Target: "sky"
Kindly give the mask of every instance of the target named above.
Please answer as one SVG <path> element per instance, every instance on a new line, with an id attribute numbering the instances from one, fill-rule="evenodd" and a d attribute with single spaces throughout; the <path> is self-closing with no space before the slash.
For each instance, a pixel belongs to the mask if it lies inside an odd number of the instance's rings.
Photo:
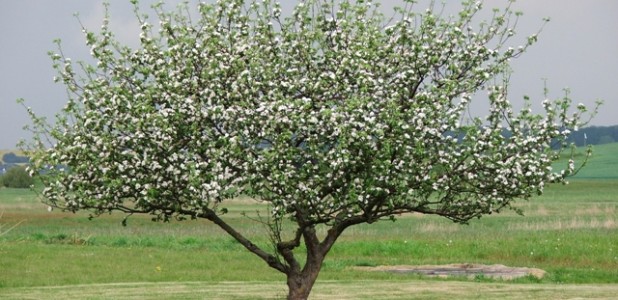
<path id="1" fill-rule="evenodd" d="M 543 90 L 545 80 L 550 91 L 549 96 L 553 99 L 563 97 L 563 88 L 569 88 L 574 102 L 593 106 L 596 100 L 602 99 L 605 103 L 591 125 L 603 126 L 618 125 L 618 0 L 519 0 L 513 5 L 513 9 L 524 13 L 518 24 L 518 33 L 523 37 L 537 32 L 546 17 L 551 19 L 539 36 L 539 42 L 526 53 L 512 62 L 514 72 L 511 77 L 510 98 L 515 104 L 525 95 L 530 96 L 533 102 L 539 103 L 544 99 Z M 52 40 L 61 39 L 64 53 L 75 61 L 88 60 L 89 52 L 78 19 L 74 16 L 77 12 L 83 25 L 90 29 L 100 28 L 104 13 L 102 0 L 64 0 L 60 1 L 38 0 L 0 0 L 0 149 L 14 149 L 21 138 L 29 138 L 28 133 L 21 128 L 31 122 L 25 109 L 15 101 L 20 98 L 37 113 L 51 118 L 66 104 L 66 93 L 62 85 L 53 83 L 52 78 L 56 75 L 47 52 L 57 50 Z M 139 27 L 128 0 L 108 0 L 111 5 L 111 27 L 120 39 L 129 43 L 136 40 L 139 34 Z M 487 10 L 505 5 L 506 0 L 486 0 L 484 5 Z M 385 12 L 404 1 L 398 0 L 382 1 Z M 445 11 L 455 13 L 458 1 L 449 0 Z M 149 1 L 141 0 L 144 11 L 149 13 Z M 173 8 L 177 0 L 167 1 L 167 7 Z M 291 6 L 295 1 L 283 1 L 284 5 Z"/>

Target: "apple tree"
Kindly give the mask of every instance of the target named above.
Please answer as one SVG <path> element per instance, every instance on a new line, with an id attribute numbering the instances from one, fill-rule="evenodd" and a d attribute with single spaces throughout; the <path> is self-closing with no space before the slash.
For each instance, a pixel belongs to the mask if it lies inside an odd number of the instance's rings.
<path id="1" fill-rule="evenodd" d="M 552 170 L 552 164 L 568 146 L 564 139 L 581 125 L 586 106 L 573 105 L 569 97 L 543 101 L 541 113 L 533 113 L 529 104 L 514 110 L 508 96 L 509 64 L 537 41 L 537 35 L 515 39 L 518 14 L 509 7 L 493 11 L 487 20 L 478 16 L 484 10 L 481 2 L 464 1 L 456 15 L 445 15 L 440 5 L 432 4 L 418 12 L 414 1 L 405 1 L 391 13 L 383 13 L 372 0 L 300 0 L 290 12 L 273 0 L 220 0 L 213 4 L 200 3 L 195 12 L 187 6 L 167 12 L 162 5 L 154 5 L 155 21 L 142 14 L 135 0 L 136 17 L 142 27 L 137 48 L 120 43 L 109 26 L 109 14 L 98 32 L 83 28 L 93 63 L 73 62 L 60 50 L 50 55 L 58 72 L 56 79 L 68 89 L 68 102 L 51 125 L 32 112 L 34 138 L 25 144 L 31 155 L 31 173 L 40 174 L 46 188 L 41 192 L 48 204 L 70 211 L 87 210 L 96 215 L 112 211 L 153 215 L 158 221 L 173 218 L 202 218 L 213 222 L 272 268 L 286 274 L 290 299 L 307 299 L 327 253 L 346 229 L 357 224 L 376 222 L 411 212 L 441 216 L 460 223 L 512 207 L 513 201 L 539 195 L 548 182 L 560 182 L 576 170 L 573 160 L 562 170 Z M 228 223 L 220 203 L 243 194 L 268 205 L 270 236 L 274 247 L 260 247 Z M 471 101 L 485 101 L 487 109 L 476 117 L 470 113 Z"/>

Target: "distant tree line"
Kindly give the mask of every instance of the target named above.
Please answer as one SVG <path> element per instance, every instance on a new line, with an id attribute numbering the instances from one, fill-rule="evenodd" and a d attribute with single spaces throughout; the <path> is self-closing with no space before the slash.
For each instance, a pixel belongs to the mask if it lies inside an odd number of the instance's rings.
<path id="1" fill-rule="evenodd" d="M 593 145 L 606 144 L 616 142 L 618 141 L 618 124 L 613 126 L 594 126 L 583 128 L 577 131 L 572 133 L 568 140 L 569 142 L 574 143 L 578 146 Z"/>
<path id="2" fill-rule="evenodd" d="M 0 174 L 4 173 L 8 170 L 16 166 L 27 164 L 28 164 L 30 160 L 27 156 L 21 156 L 16 154 L 12 152 L 8 152 L 10 153 L 5 153 L 0 160 Z"/>
<path id="3" fill-rule="evenodd" d="M 20 156 L 12 152 L 8 152 L 10 153 L 5 153 L 2 158 L 2 162 L 9 164 L 22 164 L 29 163 L 29 158 L 26 156 Z"/>
<path id="4" fill-rule="evenodd" d="M 24 166 L 16 166 L 18 167 L 13 167 L 3 172 L 3 174 L 0 174 L 0 187 L 17 188 L 28 188 L 34 183 L 34 179 L 28 174 Z"/>
<path id="5" fill-rule="evenodd" d="M 571 132 L 570 136 L 565 140 L 569 144 L 573 143 L 578 147 L 582 146 L 607 144 L 611 143 L 618 142 L 618 125 L 614 125 L 612 126 L 594 126 L 582 128 L 576 131 Z M 508 138 L 512 134 L 506 129 L 502 130 L 502 135 Z M 460 139 L 464 136 L 456 136 Z"/>
<path id="6" fill-rule="evenodd" d="M 612 126 L 594 126 L 582 128 L 576 131 L 571 132 L 570 136 L 565 140 L 569 144 L 573 143 L 578 147 L 582 146 L 607 144 L 611 143 L 618 142 L 618 125 L 614 125 Z M 502 135 L 507 138 L 511 137 L 512 133 L 507 129 L 503 129 Z M 464 137 L 463 133 L 456 134 L 452 133 L 451 135 L 461 141 Z"/>
<path id="7" fill-rule="evenodd" d="M 33 178 L 28 175 L 24 165 L 29 163 L 30 159 L 26 156 L 21 156 L 11 152 L 5 153 L 0 161 L 0 187 L 21 188 L 26 188 L 30 187 L 34 183 Z"/>

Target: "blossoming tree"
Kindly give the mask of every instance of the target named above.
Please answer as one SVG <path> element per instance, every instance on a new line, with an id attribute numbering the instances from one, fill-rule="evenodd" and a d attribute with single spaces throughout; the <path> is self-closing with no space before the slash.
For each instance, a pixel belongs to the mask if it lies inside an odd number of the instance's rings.
<path id="1" fill-rule="evenodd" d="M 542 193 L 545 183 L 562 181 L 575 170 L 573 162 L 557 173 L 550 168 L 566 145 L 563 141 L 570 131 L 580 126 L 584 105 L 573 108 L 568 97 L 554 101 L 544 100 L 542 114 L 533 114 L 528 105 L 516 112 L 507 98 L 509 63 L 537 40 L 535 35 L 523 39 L 520 47 L 509 48 L 518 14 L 509 9 L 495 10 L 492 18 L 480 21 L 481 4 L 466 0 L 457 15 L 445 16 L 433 5 L 419 14 L 408 0 L 387 19 L 372 0 L 341 1 L 301 0 L 288 15 L 273 1 L 220 0 L 215 4 L 199 4 L 196 14 L 182 9 L 170 13 L 155 5 L 158 20 L 153 24 L 135 8 L 141 26 L 140 45 L 134 49 L 117 42 L 106 18 L 99 33 L 83 29 L 95 64 L 73 63 L 61 51 L 52 55 L 59 81 L 68 88 L 69 101 L 52 125 L 31 112 L 35 136 L 28 146 L 31 151 L 31 172 L 41 174 L 45 187 L 42 193 L 49 204 L 69 211 L 88 210 L 98 214 L 116 210 L 129 214 L 153 214 L 159 221 L 177 217 L 203 218 L 213 222 L 271 267 L 286 274 L 290 300 L 307 298 L 329 250 L 348 227 L 413 212 L 441 216 L 460 223 L 507 208 L 516 200 Z M 260 247 L 226 222 L 221 202 L 244 194 L 268 205 L 271 248 Z M 485 116 L 469 117 L 469 105 L 479 90 L 487 92 L 488 109 Z M 299 262 L 299 247 L 306 257 Z"/>

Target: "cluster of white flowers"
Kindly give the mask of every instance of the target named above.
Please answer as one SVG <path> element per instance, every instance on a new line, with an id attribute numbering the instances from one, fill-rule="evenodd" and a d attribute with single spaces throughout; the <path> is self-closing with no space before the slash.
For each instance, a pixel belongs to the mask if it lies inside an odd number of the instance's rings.
<path id="1" fill-rule="evenodd" d="M 544 101 L 545 115 L 534 115 L 526 108 L 519 113 L 513 112 L 504 86 L 488 86 L 488 81 L 499 78 L 510 60 L 525 51 L 535 39 L 515 50 L 507 44 L 514 31 L 508 21 L 509 11 L 475 30 L 472 20 L 480 6 L 468 3 L 457 17 L 442 18 L 432 10 L 419 14 L 406 11 L 384 29 L 384 21 L 372 12 L 372 1 L 357 2 L 329 10 L 310 10 L 321 1 L 302 1 L 289 19 L 282 19 L 280 6 L 269 1 L 254 2 L 243 8 L 239 1 L 219 1 L 215 4 L 200 4 L 201 19 L 196 23 L 178 13 L 160 13 L 160 32 L 152 33 L 153 26 L 142 21 L 141 48 L 133 51 L 116 43 L 106 26 L 99 35 L 86 31 L 88 43 L 99 64 L 85 68 L 84 82 L 76 75 L 69 59 L 57 54 L 59 77 L 80 102 L 70 101 L 52 134 L 58 143 L 48 151 L 34 157 L 34 170 L 47 169 L 49 180 L 43 194 L 53 202 L 73 210 L 88 208 L 102 211 L 119 208 L 169 215 L 213 209 L 219 202 L 243 193 L 272 203 L 274 217 L 301 216 L 305 222 L 330 223 L 342 214 L 371 221 L 398 213 L 415 211 L 438 214 L 460 222 L 507 207 L 513 199 L 527 198 L 542 191 L 547 181 L 558 181 L 574 171 L 573 162 L 564 173 L 553 173 L 550 166 L 556 156 L 550 145 L 556 140 L 562 141 L 577 126 L 580 114 L 567 115 L 569 101 Z M 475 91 L 488 89 L 490 106 L 487 117 L 467 122 L 462 121 Z M 58 172 L 48 166 L 66 166 L 69 172 Z"/>

